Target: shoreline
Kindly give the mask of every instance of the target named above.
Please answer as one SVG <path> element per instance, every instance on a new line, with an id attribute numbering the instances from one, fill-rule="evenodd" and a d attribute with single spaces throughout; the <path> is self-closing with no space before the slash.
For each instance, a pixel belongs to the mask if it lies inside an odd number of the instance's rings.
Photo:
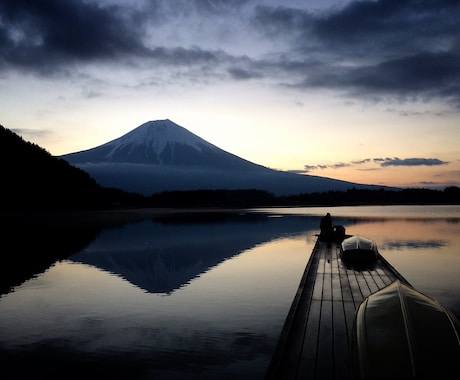
<path id="1" fill-rule="evenodd" d="M 156 218 L 177 216 L 206 215 L 253 213 L 263 213 L 276 212 L 280 210 L 291 210 L 308 208 L 321 210 L 324 209 L 340 209 L 351 208 L 361 209 L 364 207 L 383 207 L 386 209 L 394 207 L 417 207 L 426 208 L 435 207 L 445 207 L 450 206 L 456 208 L 460 206 L 456 204 L 451 204 L 441 205 L 437 204 L 405 205 L 396 204 L 392 205 L 367 204 L 365 205 L 321 205 L 307 206 L 303 205 L 291 206 L 267 206 L 231 208 L 227 207 L 153 207 L 127 208 L 119 208 L 95 210 L 27 211 L 22 210 L 14 211 L 0 211 L 0 225 L 5 224 L 9 225 L 13 224 L 22 225 L 41 223 L 49 223 L 59 221 L 60 224 L 89 223 L 120 222 L 127 222 L 139 220 L 143 220 L 147 218 Z M 433 217 L 433 215 L 425 215 L 423 216 Z"/>

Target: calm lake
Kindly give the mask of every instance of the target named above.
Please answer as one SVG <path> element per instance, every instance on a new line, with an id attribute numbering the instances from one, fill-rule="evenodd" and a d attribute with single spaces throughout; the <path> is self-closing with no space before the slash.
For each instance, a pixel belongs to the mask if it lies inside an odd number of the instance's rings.
<path id="1" fill-rule="evenodd" d="M 315 242 L 321 217 L 328 211 L 332 214 L 334 225 L 344 225 L 348 234 L 358 234 L 375 240 L 382 255 L 417 289 L 436 299 L 460 317 L 460 206 L 364 206 L 360 207 L 299 208 L 278 208 L 192 214 L 148 215 L 106 221 L 98 216 L 98 223 L 76 228 L 65 221 L 33 235 L 26 230 L 7 253 L 11 256 L 20 255 L 27 249 L 30 255 L 48 254 L 49 264 L 37 269 L 29 269 L 3 284 L 0 299 L 0 369 L 2 379 L 36 378 L 41 379 L 97 378 L 118 379 L 263 379 L 289 309 Z"/>

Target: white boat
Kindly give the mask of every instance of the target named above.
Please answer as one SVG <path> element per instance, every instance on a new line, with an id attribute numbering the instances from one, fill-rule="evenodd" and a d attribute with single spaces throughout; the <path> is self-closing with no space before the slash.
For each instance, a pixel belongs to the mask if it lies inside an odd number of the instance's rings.
<path id="1" fill-rule="evenodd" d="M 351 344 L 355 375 L 359 379 L 449 379 L 460 378 L 460 324 L 456 316 L 435 300 L 419 292 L 412 287 L 398 280 L 366 298 L 358 308 L 354 323 Z"/>
<path id="2" fill-rule="evenodd" d="M 344 239 L 342 243 L 341 242 L 340 252 L 342 259 L 350 261 L 375 260 L 378 258 L 378 253 L 377 244 L 373 240 L 357 235 Z"/>

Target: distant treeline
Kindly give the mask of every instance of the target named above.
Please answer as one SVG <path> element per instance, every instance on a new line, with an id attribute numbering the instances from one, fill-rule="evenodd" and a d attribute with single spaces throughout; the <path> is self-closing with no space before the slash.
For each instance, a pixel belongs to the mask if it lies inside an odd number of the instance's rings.
<path id="1" fill-rule="evenodd" d="M 410 188 L 399 190 L 390 190 L 382 189 L 378 190 L 360 189 L 353 188 L 346 191 L 329 191 L 317 193 L 303 194 L 285 197 L 283 197 L 279 200 L 286 205 L 294 205 L 298 204 L 305 205 L 403 205 L 451 204 L 460 204 L 460 187 L 451 186 L 441 190 L 421 188 Z"/>
<path id="2" fill-rule="evenodd" d="M 421 189 L 386 190 L 369 190 L 352 188 L 346 191 L 331 191 L 285 196 L 276 196 L 261 190 L 207 190 L 162 192 L 146 198 L 146 204 L 150 207 L 252 207 L 275 206 L 310 206 L 367 205 L 392 205 L 455 204 L 460 204 L 460 187 L 449 187 L 443 190 Z"/>
<path id="3" fill-rule="evenodd" d="M 443 190 L 419 189 L 389 190 L 364 190 L 353 188 L 347 191 L 329 191 L 317 193 L 307 193 L 289 196 L 276 196 L 265 191 L 256 189 L 175 191 L 163 192 L 149 196 L 101 187 L 85 172 L 52 155 L 38 145 L 25 141 L 12 131 L 0 126 L 0 211 L 28 210 L 33 211 L 112 209 L 116 208 L 167 207 L 221 207 L 234 208 L 272 206 L 362 205 L 377 204 L 460 204 L 460 187 L 449 187 Z"/>

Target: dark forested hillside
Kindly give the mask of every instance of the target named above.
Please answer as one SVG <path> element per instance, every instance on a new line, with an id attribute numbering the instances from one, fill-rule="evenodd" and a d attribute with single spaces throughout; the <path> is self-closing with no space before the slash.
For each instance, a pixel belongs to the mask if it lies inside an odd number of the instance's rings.
<path id="1" fill-rule="evenodd" d="M 60 210 L 97 208 L 110 206 L 120 193 L 115 190 L 103 189 L 85 172 L 68 164 L 65 160 L 56 158 L 42 148 L 35 144 L 26 141 L 10 130 L 0 125 L 0 210 Z"/>

